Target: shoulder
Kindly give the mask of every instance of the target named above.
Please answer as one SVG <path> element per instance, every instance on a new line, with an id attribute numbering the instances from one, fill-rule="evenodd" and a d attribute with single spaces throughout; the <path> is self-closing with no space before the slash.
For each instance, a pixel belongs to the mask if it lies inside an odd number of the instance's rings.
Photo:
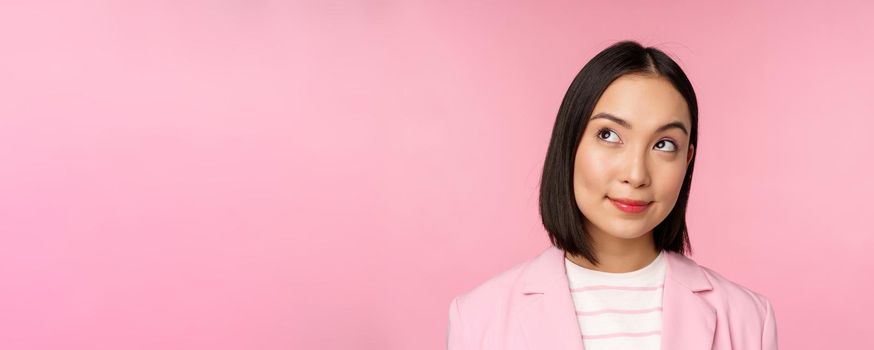
<path id="1" fill-rule="evenodd" d="M 492 275 L 478 284 L 459 294 L 453 298 L 450 307 L 452 312 L 465 315 L 465 322 L 469 325 L 481 325 L 492 324 L 496 321 L 513 317 L 518 310 L 525 306 L 522 299 L 524 289 L 527 283 L 533 278 L 541 278 L 545 275 L 555 272 L 555 262 L 558 258 L 558 251 L 553 248 L 547 248 L 538 255 L 517 263 L 499 272 Z"/>
<path id="2" fill-rule="evenodd" d="M 699 265 L 700 269 L 711 285 L 713 289 L 701 295 L 716 308 L 736 319 L 754 319 L 758 320 L 760 324 L 766 321 L 766 316 L 772 312 L 771 302 L 767 296 L 735 281 L 728 278 L 719 272 L 707 266 Z"/>
<path id="3" fill-rule="evenodd" d="M 750 288 L 724 276 L 724 275 L 707 266 L 701 266 L 701 268 L 707 278 L 714 286 L 717 291 L 723 293 L 728 297 L 734 299 L 747 300 L 753 302 L 763 302 L 768 299 L 766 296 Z"/>
<path id="4" fill-rule="evenodd" d="M 744 342 L 743 348 L 770 350 L 776 350 L 778 346 L 777 323 L 774 308 L 768 297 L 728 278 L 708 267 L 699 265 L 700 270 L 710 283 L 712 289 L 698 294 L 716 310 L 717 324 L 725 332 L 736 335 L 728 338 L 733 342 Z"/>
<path id="5" fill-rule="evenodd" d="M 492 335 L 492 340 L 500 342 L 506 340 L 504 335 L 512 333 L 504 328 L 508 323 L 503 321 L 509 319 L 516 309 L 516 292 L 522 284 L 524 273 L 530 266 L 533 259 L 528 259 L 493 275 L 477 285 L 452 298 L 449 307 L 449 317 L 447 337 L 447 349 L 468 349 L 481 348 L 488 334 Z"/>
<path id="6" fill-rule="evenodd" d="M 499 307 L 503 303 L 508 302 L 516 291 L 521 287 L 521 277 L 533 260 L 533 258 L 518 263 L 489 277 L 475 286 L 461 293 L 454 298 L 460 307 L 468 309 L 473 308 L 482 309 L 478 311 L 487 311 L 487 309 Z"/>

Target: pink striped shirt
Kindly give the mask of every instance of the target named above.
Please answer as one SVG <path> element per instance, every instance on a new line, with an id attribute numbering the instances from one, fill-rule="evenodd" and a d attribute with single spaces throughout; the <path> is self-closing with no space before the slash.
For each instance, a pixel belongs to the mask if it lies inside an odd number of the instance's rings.
<path id="1" fill-rule="evenodd" d="M 662 297 L 666 266 L 663 251 L 648 265 L 638 270 L 624 273 L 612 273 L 593 270 L 580 266 L 565 258 L 565 264 L 569 284 L 585 349 L 590 350 L 637 349 L 646 350 L 660 350 L 661 336 Z"/>

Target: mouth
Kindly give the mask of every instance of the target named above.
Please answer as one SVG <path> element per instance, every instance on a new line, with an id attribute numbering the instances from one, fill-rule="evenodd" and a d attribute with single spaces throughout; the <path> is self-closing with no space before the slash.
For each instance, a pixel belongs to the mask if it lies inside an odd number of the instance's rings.
<path id="1" fill-rule="evenodd" d="M 650 205 L 653 201 L 646 201 L 636 200 L 624 198 L 615 198 L 607 197 L 615 207 L 624 212 L 633 214 L 640 213 L 646 210 Z"/>

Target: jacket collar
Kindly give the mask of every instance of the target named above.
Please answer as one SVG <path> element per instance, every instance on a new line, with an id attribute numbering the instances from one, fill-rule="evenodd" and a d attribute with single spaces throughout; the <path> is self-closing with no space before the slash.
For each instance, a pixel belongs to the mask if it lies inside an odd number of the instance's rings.
<path id="1" fill-rule="evenodd" d="M 526 299 L 531 299 L 522 312 L 522 328 L 530 349 L 584 349 L 578 322 L 567 278 L 564 260 L 565 256 L 564 251 L 554 246 L 550 245 L 531 261 L 522 274 L 522 293 Z M 692 349 L 711 349 L 716 321 L 715 309 L 704 301 L 697 293 L 711 290 L 712 286 L 701 267 L 693 260 L 679 253 L 665 251 L 667 267 L 663 292 L 662 319 L 662 348 L 679 350 Z"/>

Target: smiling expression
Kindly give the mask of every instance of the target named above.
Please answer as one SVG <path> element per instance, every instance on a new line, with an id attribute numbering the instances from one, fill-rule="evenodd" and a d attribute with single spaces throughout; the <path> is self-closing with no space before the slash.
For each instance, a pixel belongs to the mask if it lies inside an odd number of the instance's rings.
<path id="1" fill-rule="evenodd" d="M 580 140 L 575 156 L 573 182 L 576 203 L 585 217 L 584 224 L 587 231 L 595 238 L 606 235 L 617 238 L 634 239 L 649 233 L 670 214 L 678 198 L 689 162 L 694 154 L 694 146 L 689 144 L 691 119 L 686 101 L 666 78 L 649 75 L 627 74 L 616 79 L 606 89 L 596 104 Z M 610 199 L 624 199 L 648 202 L 645 206 L 618 203 Z"/>

